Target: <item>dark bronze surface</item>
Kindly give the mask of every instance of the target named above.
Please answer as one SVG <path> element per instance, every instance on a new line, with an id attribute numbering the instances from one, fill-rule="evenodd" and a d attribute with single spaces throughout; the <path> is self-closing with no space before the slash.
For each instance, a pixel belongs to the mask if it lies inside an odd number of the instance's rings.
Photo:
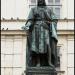
<path id="1" fill-rule="evenodd" d="M 28 17 L 27 21 L 24 28 L 23 28 L 26 32 L 27 30 L 27 32 L 29 36 L 27 36 L 27 40 L 26 53 L 26 59 L 27 65 L 26 63 L 27 71 L 25 72 L 29 73 L 26 75 L 56 75 L 55 72 L 55 68 L 57 64 L 57 44 L 58 40 L 57 37 L 57 20 L 54 13 L 53 13 L 51 9 L 46 6 L 45 1 L 46 0 L 38 0 L 37 7 L 31 8 L 31 10 Z M 54 22 L 51 21 L 54 20 Z M 48 74 L 43 74 L 45 73 L 46 73 Z M 42 74 L 40 74 L 41 72 Z M 35 74 L 32 74 L 33 73 Z M 36 74 L 37 73 L 39 74 Z"/>
<path id="2" fill-rule="evenodd" d="M 56 70 L 50 67 L 29 67 L 28 69 L 27 67 L 26 75 L 57 75 L 57 74 Z"/>

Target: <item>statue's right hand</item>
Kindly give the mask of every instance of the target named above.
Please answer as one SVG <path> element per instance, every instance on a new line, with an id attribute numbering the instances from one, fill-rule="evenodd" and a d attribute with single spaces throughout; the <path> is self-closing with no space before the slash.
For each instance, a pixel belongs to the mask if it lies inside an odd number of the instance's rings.
<path id="1" fill-rule="evenodd" d="M 25 26 L 22 26 L 21 29 L 24 30 L 25 30 Z"/>

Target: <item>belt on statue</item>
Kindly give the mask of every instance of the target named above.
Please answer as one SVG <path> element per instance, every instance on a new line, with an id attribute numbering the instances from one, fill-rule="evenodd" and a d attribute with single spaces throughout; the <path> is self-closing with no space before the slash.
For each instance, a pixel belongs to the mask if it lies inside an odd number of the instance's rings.
<path id="1" fill-rule="evenodd" d="M 48 29 L 49 31 L 49 27 L 46 23 L 45 25 L 43 24 L 35 24 L 37 25 L 33 25 L 37 28 L 43 27 L 44 29 Z"/>

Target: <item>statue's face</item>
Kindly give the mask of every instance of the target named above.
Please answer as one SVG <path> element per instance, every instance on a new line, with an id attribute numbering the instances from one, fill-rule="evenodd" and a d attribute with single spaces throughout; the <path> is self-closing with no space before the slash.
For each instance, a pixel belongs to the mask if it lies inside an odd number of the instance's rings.
<path id="1" fill-rule="evenodd" d="M 41 5 L 43 5 L 45 1 L 46 0 L 38 0 L 38 4 Z"/>

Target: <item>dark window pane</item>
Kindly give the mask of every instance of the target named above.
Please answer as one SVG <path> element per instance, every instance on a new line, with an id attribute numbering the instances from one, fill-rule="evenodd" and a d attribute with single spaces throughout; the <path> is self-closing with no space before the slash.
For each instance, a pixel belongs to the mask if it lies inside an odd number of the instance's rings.
<path id="1" fill-rule="evenodd" d="M 60 0 L 55 0 L 55 2 L 60 2 Z"/>
<path id="2" fill-rule="evenodd" d="M 60 8 L 55 8 L 55 13 L 57 18 L 60 18 Z"/>
<path id="3" fill-rule="evenodd" d="M 47 1 L 53 3 L 53 0 L 49 0 Z"/>
<path id="4" fill-rule="evenodd" d="M 57 46 L 57 55 L 60 56 L 60 47 L 62 46 Z"/>
<path id="5" fill-rule="evenodd" d="M 48 0 L 48 4 L 53 4 L 53 0 Z"/>
<path id="6" fill-rule="evenodd" d="M 36 3 L 36 0 L 31 0 L 31 3 Z"/>
<path id="7" fill-rule="evenodd" d="M 59 4 L 58 5 L 60 4 L 60 0 L 55 0 L 55 4 Z"/>
<path id="8" fill-rule="evenodd" d="M 29 7 L 32 8 L 36 6 L 36 0 L 29 0 L 30 2 L 30 3 Z"/>
<path id="9" fill-rule="evenodd" d="M 60 47 L 62 46 L 57 46 L 57 52 L 58 60 L 57 67 L 60 67 Z"/>

